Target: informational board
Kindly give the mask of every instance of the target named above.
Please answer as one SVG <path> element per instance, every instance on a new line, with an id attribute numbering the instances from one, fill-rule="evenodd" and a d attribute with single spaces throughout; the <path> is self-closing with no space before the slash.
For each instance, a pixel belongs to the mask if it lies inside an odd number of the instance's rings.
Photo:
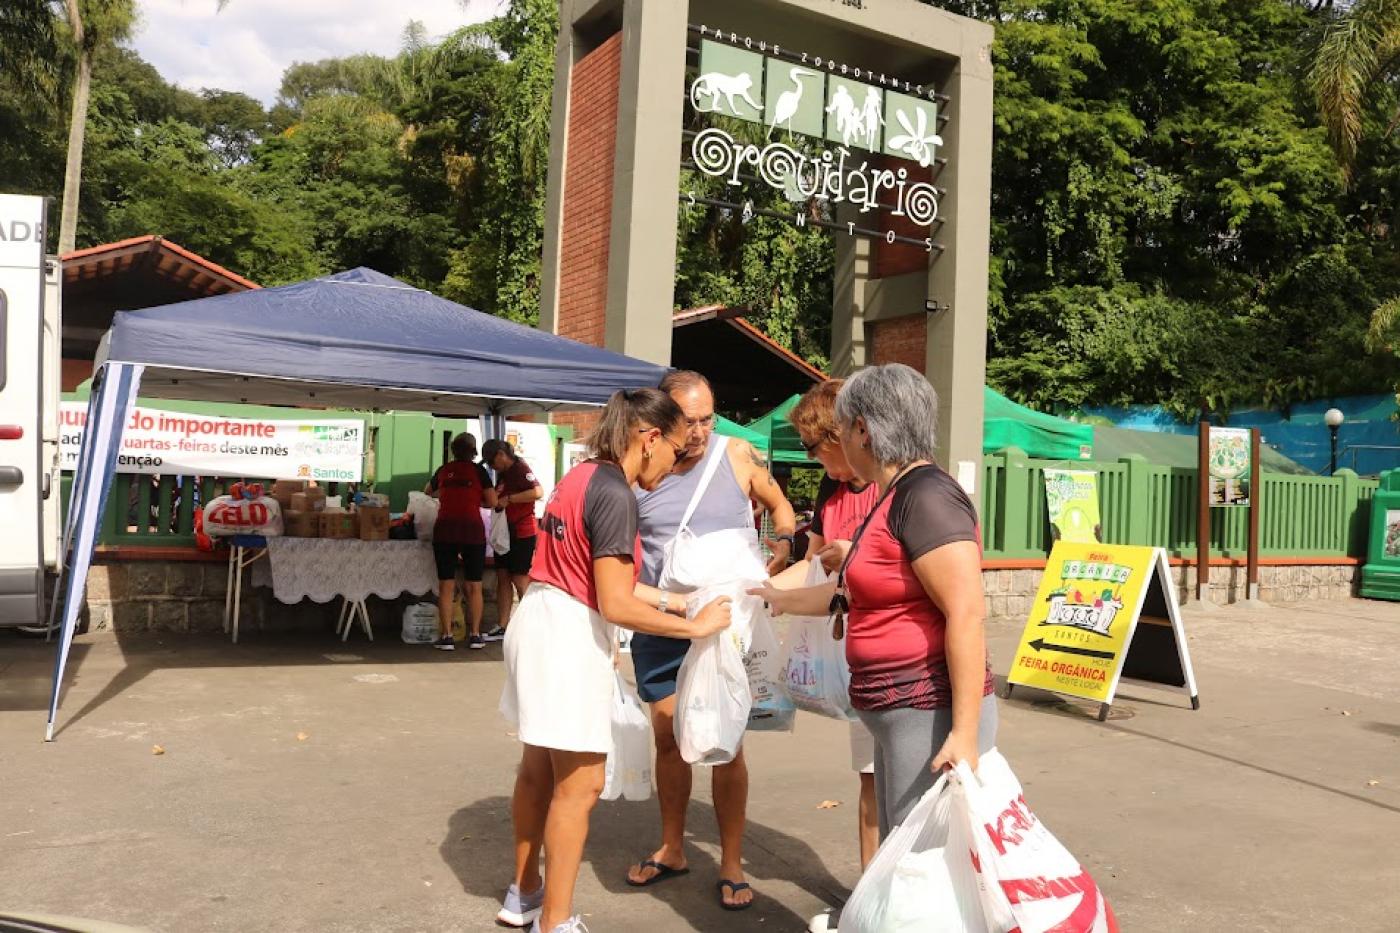
<path id="1" fill-rule="evenodd" d="M 1055 543 L 1007 678 L 1007 696 L 1017 684 L 1100 702 L 1099 720 L 1106 719 L 1122 677 L 1182 690 L 1189 696 L 1193 709 L 1200 707 L 1182 619 L 1164 548 L 1065 542 Z"/>
<path id="2" fill-rule="evenodd" d="M 566 473 L 574 467 L 588 459 L 588 446 L 580 443 L 566 442 L 563 447 L 563 468 Z"/>
<path id="3" fill-rule="evenodd" d="M 1209 434 L 1209 492 L 1211 504 L 1219 506 L 1248 506 L 1250 502 L 1250 489 L 1251 445 L 1250 430 L 1246 428 L 1226 428 L 1211 426 Z"/>
<path id="4" fill-rule="evenodd" d="M 136 407 L 123 431 L 116 472 L 152 475 L 243 476 L 274 479 L 358 482 L 362 479 L 365 438 L 364 423 L 356 420 L 276 420 L 232 418 L 148 408 Z M 87 413 L 85 402 L 62 402 L 60 408 L 60 459 L 62 471 L 75 470 Z"/>
<path id="5" fill-rule="evenodd" d="M 1101 540 L 1101 524 L 1096 471 L 1086 471 L 1051 469 L 1044 469 L 1048 516 L 1052 529 L 1053 540 L 1075 543 L 1094 543 Z"/>
<path id="6" fill-rule="evenodd" d="M 1385 526 L 1383 552 L 1384 558 L 1400 558 L 1400 510 L 1389 509 L 1385 510 Z"/>

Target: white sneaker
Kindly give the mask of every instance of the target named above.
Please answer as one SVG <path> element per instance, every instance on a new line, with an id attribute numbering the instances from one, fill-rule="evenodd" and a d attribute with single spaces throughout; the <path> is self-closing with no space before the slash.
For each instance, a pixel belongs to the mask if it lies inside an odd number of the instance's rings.
<path id="1" fill-rule="evenodd" d="M 563 923 L 556 925 L 551 931 L 542 931 L 537 916 L 531 929 L 531 933 L 589 933 L 580 916 L 575 915 Z"/>
<path id="2" fill-rule="evenodd" d="M 837 933 L 839 918 L 839 913 L 834 909 L 829 908 L 822 913 L 812 918 L 807 927 L 808 933 Z"/>
<path id="3" fill-rule="evenodd" d="M 496 916 L 497 923 L 510 927 L 523 928 L 531 925 L 540 914 L 544 895 L 543 884 L 537 892 L 522 896 L 517 886 L 513 883 L 509 885 L 501 908 Z"/>

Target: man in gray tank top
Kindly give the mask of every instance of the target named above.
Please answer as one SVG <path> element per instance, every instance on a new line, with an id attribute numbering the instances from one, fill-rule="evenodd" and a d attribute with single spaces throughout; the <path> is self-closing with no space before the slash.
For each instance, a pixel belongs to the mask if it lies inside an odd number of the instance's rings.
<path id="1" fill-rule="evenodd" d="M 662 825 L 661 847 L 628 871 L 628 884 L 643 887 L 689 872 L 684 847 L 685 819 L 692 786 L 691 766 L 681 757 L 674 735 L 676 675 L 691 642 L 638 634 L 630 642 L 639 694 L 651 707 L 657 755 L 655 770 Z M 687 450 L 673 473 L 651 492 L 638 492 L 639 528 L 644 552 L 640 583 L 654 588 L 660 579 L 664 548 L 674 537 L 703 472 L 701 465 L 713 445 L 722 441 L 714 436 L 714 396 L 707 380 L 699 373 L 683 371 L 670 374 L 661 385 L 683 409 L 687 420 Z M 770 512 L 776 536 L 768 543 L 774 555 L 768 569 L 771 575 L 787 566 L 795 528 L 794 511 L 758 454 L 748 443 L 730 438 L 722 460 L 688 525 L 698 535 L 731 528 L 753 528 L 752 499 Z M 741 747 L 733 762 L 712 768 L 712 792 L 720 833 L 722 852 L 718 884 L 720 905 L 729 910 L 743 910 L 752 904 L 754 894 L 746 882 L 741 859 L 749 776 Z M 684 594 L 666 595 L 661 600 L 684 600 Z"/>

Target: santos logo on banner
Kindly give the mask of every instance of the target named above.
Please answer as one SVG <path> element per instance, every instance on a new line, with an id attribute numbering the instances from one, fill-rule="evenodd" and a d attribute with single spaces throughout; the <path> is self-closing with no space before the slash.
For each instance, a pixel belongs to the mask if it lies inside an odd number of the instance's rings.
<path id="1" fill-rule="evenodd" d="M 271 479 L 296 479 L 357 482 L 363 477 L 364 423 L 353 420 L 283 421 L 228 418 L 137 407 L 124 429 L 117 465 L 118 473 L 218 476 L 249 476 Z M 63 402 L 60 407 L 60 458 L 63 471 L 75 470 L 88 408 L 81 402 Z"/>

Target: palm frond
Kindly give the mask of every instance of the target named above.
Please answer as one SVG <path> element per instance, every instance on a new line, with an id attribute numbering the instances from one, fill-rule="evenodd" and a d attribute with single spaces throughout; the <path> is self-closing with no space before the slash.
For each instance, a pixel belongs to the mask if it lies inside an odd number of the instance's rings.
<path id="1" fill-rule="evenodd" d="M 1391 58 L 1387 53 L 1400 43 L 1400 0 L 1360 0 L 1324 27 L 1307 79 L 1318 104 L 1321 117 L 1344 174 L 1350 181 L 1363 131 L 1367 94 Z"/>
<path id="2" fill-rule="evenodd" d="M 1383 302 L 1373 311 L 1366 339 L 1366 348 L 1372 352 L 1400 352 L 1400 295 Z"/>

